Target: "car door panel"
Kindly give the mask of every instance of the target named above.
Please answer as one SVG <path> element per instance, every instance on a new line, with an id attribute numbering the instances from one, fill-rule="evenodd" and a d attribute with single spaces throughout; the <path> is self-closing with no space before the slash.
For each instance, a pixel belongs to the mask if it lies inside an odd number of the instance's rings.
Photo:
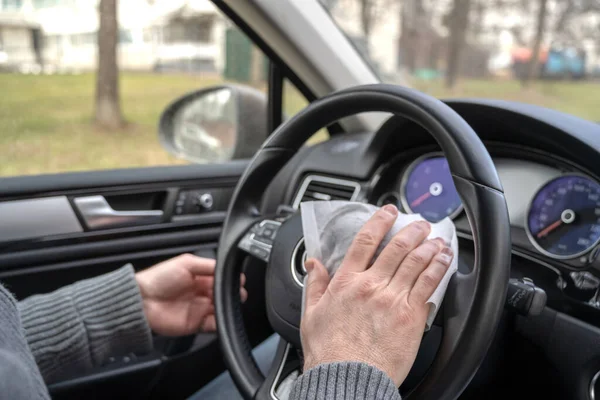
<path id="1" fill-rule="evenodd" d="M 222 164 L 106 171 L 0 179 L 0 216 L 4 216 L 0 234 L 0 280 L 19 300 L 38 293 L 47 293 L 68 284 L 105 273 L 131 263 L 137 271 L 183 253 L 194 253 L 204 257 L 215 258 L 221 228 L 234 187 L 248 161 L 234 161 Z M 188 395 L 224 369 L 215 335 L 201 334 L 177 339 L 155 336 L 153 353 L 141 356 L 130 355 L 113 360 L 108 364 L 50 385 L 53 398 L 159 397 L 181 398 Z M 263 292 L 264 266 L 258 264 L 248 268 L 258 273 L 247 272 L 247 286 L 250 293 L 261 293 L 247 302 L 244 317 L 268 326 L 264 314 Z M 253 341 L 264 336 L 268 329 L 260 325 Z M 199 196 L 210 194 L 211 202 L 198 205 Z M 189 371 L 199 374 L 193 380 L 188 375 Z"/>

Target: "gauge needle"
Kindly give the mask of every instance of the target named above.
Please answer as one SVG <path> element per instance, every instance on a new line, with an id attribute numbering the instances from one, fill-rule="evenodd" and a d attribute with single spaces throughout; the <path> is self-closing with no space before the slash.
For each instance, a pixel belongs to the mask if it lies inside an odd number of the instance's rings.
<path id="1" fill-rule="evenodd" d="M 420 196 L 416 199 L 410 204 L 411 208 L 413 208 L 419 206 L 419 205 L 433 195 L 429 192 L 427 192 Z"/>
<path id="2" fill-rule="evenodd" d="M 549 225 L 537 234 L 536 236 L 538 239 L 544 236 L 545 236 L 557 228 L 563 223 L 562 219 L 560 219 Z"/>
<path id="3" fill-rule="evenodd" d="M 539 232 L 536 236 L 538 239 L 548 234 L 557 228 L 563 223 L 570 224 L 574 222 L 576 217 L 576 213 L 571 209 L 565 209 L 561 214 L 561 218 L 548 226 Z"/>

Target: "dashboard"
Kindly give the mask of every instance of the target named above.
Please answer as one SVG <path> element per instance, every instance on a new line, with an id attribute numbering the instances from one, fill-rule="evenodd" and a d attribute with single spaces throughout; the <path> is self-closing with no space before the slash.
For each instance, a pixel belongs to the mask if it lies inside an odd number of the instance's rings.
<path id="1" fill-rule="evenodd" d="M 588 399 L 600 396 L 600 220 L 600 124 L 536 106 L 501 101 L 465 99 L 445 102 L 470 124 L 490 152 L 503 187 L 510 217 L 512 247 L 511 278 L 529 278 L 548 294 L 547 306 L 541 316 L 532 318 L 516 317 L 508 324 L 511 338 L 515 331 L 524 341 L 519 348 L 525 358 L 511 354 L 516 359 L 507 369 L 513 371 L 523 364 L 524 385 L 537 388 L 547 385 L 550 375 L 541 368 L 550 368 L 559 374 L 556 378 L 564 391 L 545 398 Z M 375 132 L 338 135 L 325 142 L 302 148 L 278 175 L 264 196 L 263 213 L 272 213 L 284 203 L 296 210 L 302 201 L 342 199 L 376 204 L 395 203 L 403 212 L 417 212 L 432 222 L 452 217 L 460 243 L 459 270 L 473 264 L 477 256 L 466 211 L 454 188 L 452 177 L 439 146 L 428 132 L 411 121 L 398 116 L 392 116 Z M 506 355 L 508 347 L 499 346 L 498 352 Z M 537 387 L 533 378 L 538 375 Z"/>
<path id="2" fill-rule="evenodd" d="M 510 217 L 513 254 L 531 265 L 553 271 L 550 291 L 559 286 L 600 286 L 600 139 L 600 125 L 570 115 L 531 105 L 491 100 L 454 100 L 446 102 L 467 121 L 484 142 L 493 159 L 503 187 Z M 280 174 L 266 197 L 273 200 L 273 208 L 280 204 L 292 204 L 295 209 L 302 200 L 349 199 L 380 205 L 394 202 L 403 212 L 416 212 L 433 222 L 448 217 L 453 219 L 460 237 L 472 244 L 471 230 L 460 198 L 456 192 L 448 166 L 439 146 L 427 131 L 412 121 L 393 115 L 376 132 L 338 135 L 323 143 L 303 148 Z M 586 295 L 589 302 L 600 311 L 600 298 Z"/>

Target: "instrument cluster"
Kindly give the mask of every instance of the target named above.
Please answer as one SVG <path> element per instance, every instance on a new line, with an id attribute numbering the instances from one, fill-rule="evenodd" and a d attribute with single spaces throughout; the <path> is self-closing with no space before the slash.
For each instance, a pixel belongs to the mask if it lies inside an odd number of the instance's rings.
<path id="1" fill-rule="evenodd" d="M 498 160 L 497 168 L 504 187 L 512 224 L 524 229 L 531 244 L 538 252 L 552 259 L 559 260 L 588 260 L 588 256 L 600 243 L 600 184 L 594 179 L 579 173 L 532 165 L 522 164 L 517 161 L 512 165 L 504 160 Z M 405 166 L 398 183 L 393 184 L 393 190 L 385 192 L 378 197 L 377 204 L 381 206 L 390 203 L 395 204 L 406 213 L 417 213 L 433 223 L 448 217 L 452 219 L 458 218 L 463 212 L 463 206 L 459 195 L 454 185 L 447 161 L 441 153 L 429 153 L 418 158 Z M 531 171 L 539 168 L 545 172 L 533 176 Z"/>

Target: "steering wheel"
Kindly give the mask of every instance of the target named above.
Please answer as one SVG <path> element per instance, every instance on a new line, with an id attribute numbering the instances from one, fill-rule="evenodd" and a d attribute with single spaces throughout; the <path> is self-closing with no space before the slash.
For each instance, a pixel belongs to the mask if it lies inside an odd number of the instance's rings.
<path id="1" fill-rule="evenodd" d="M 455 185 L 464 205 L 473 235 L 475 254 L 474 268 L 468 273 L 457 272 L 451 281 L 445 297 L 443 311 L 437 323 L 443 327 L 443 337 L 435 360 L 423 379 L 406 398 L 424 400 L 457 399 L 478 369 L 491 343 L 502 313 L 509 278 L 511 247 L 509 218 L 503 190 L 492 159 L 476 133 L 457 113 L 440 101 L 414 90 L 385 84 L 355 87 L 335 93 L 314 102 L 281 126 L 269 137 L 251 161 L 236 187 L 221 234 L 215 279 L 215 304 L 217 329 L 225 362 L 241 394 L 247 399 L 267 400 L 277 398 L 273 388 L 291 345 L 301 348 L 299 332 L 302 289 L 293 271 L 302 234 L 300 218 L 297 214 L 282 221 L 265 219 L 258 211 L 262 195 L 275 176 L 314 132 L 342 118 L 363 112 L 387 112 L 407 118 L 421 125 L 433 135 L 448 161 Z M 278 349 L 273 369 L 266 379 L 255 363 L 243 324 L 239 291 L 242 257 L 246 255 L 242 250 L 268 262 L 266 281 L 267 314 L 272 327 L 285 340 Z"/>

